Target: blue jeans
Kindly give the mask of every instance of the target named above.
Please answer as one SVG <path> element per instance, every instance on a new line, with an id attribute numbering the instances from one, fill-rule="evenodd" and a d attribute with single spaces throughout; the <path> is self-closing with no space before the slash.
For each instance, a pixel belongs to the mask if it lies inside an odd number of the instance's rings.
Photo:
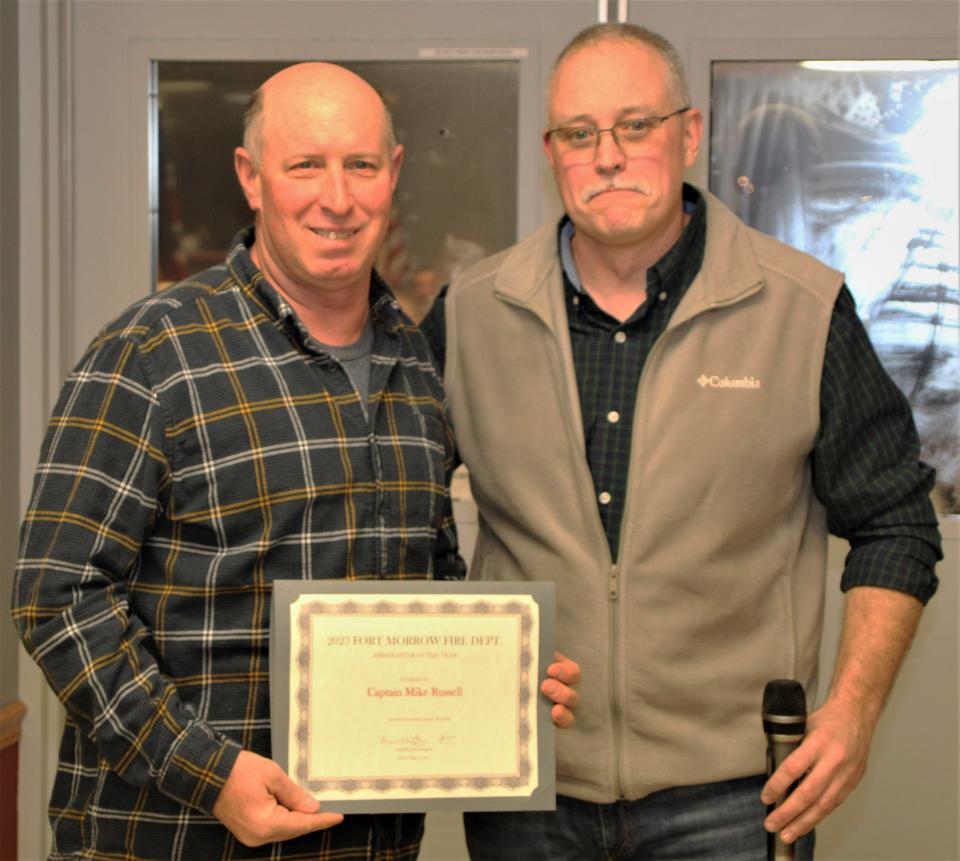
<path id="1" fill-rule="evenodd" d="M 759 797 L 766 778 L 759 776 L 715 783 L 666 789 L 635 801 L 596 804 L 558 795 L 556 811 L 464 814 L 465 833 L 471 861 L 608 861 L 626 859 L 657 861 L 669 859 L 724 859 L 728 861 L 766 861 L 767 833 L 762 826 L 767 812 Z M 811 832 L 795 843 L 797 861 L 813 859 L 814 836 Z"/>

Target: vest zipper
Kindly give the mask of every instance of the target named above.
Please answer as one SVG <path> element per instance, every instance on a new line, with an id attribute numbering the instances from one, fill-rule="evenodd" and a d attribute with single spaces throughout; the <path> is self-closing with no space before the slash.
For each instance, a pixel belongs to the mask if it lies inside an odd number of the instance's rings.
<path id="1" fill-rule="evenodd" d="M 620 719 L 621 712 L 618 697 L 618 660 L 619 644 L 618 621 L 619 577 L 618 564 L 613 564 L 610 569 L 608 584 L 611 641 L 610 656 L 611 704 L 615 769 L 615 793 L 617 798 L 624 798 L 622 772 L 623 758 L 621 754 L 622 738 Z"/>

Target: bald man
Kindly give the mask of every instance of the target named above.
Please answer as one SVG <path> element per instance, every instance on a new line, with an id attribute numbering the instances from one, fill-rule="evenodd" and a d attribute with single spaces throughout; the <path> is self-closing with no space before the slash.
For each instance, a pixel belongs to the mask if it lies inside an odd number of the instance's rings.
<path id="1" fill-rule="evenodd" d="M 234 166 L 256 223 L 238 235 L 224 263 L 135 304 L 99 334 L 65 384 L 47 434 L 24 527 L 12 609 L 23 642 L 68 710 L 50 809 L 54 858 L 195 859 L 415 859 L 424 823 L 421 814 L 342 817 L 325 811 L 269 759 L 268 644 L 271 583 L 276 578 L 457 579 L 463 577 L 447 489 L 454 443 L 427 345 L 373 270 L 402 160 L 383 101 L 366 82 L 341 67 L 313 62 L 286 68 L 266 82 L 252 99 Z M 544 683 L 558 724 L 569 724 L 576 695 L 560 680 L 575 681 L 576 666 L 561 660 Z"/>

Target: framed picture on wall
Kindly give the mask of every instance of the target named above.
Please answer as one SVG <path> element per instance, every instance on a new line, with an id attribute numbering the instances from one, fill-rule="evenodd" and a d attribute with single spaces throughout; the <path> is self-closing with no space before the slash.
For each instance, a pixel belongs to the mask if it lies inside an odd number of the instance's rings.
<path id="1" fill-rule="evenodd" d="M 334 59 L 367 80 L 379 91 L 391 112 L 397 141 L 406 149 L 388 237 L 376 266 L 413 320 L 423 318 L 439 288 L 465 267 L 514 243 L 518 237 L 519 164 L 522 80 L 528 52 L 523 48 L 451 51 L 424 48 L 403 59 Z M 155 286 L 161 288 L 221 260 L 235 232 L 253 219 L 232 170 L 232 152 L 242 139 L 242 115 L 252 92 L 269 76 L 298 60 L 202 60 L 165 59 L 152 61 L 151 152 L 155 154 L 151 168 Z"/>
<path id="2" fill-rule="evenodd" d="M 711 107 L 709 149 L 709 187 L 747 223 L 843 271 L 871 340 L 884 366 L 910 401 L 921 437 L 923 459 L 935 467 L 939 476 L 934 500 L 941 514 L 960 515 L 960 255 L 958 251 L 960 188 L 958 180 L 958 62 L 954 60 L 798 60 L 714 60 L 711 65 Z"/>

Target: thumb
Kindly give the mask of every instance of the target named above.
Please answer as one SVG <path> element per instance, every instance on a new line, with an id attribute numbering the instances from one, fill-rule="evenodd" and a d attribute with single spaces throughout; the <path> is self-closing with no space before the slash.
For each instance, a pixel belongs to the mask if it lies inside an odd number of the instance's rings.
<path id="1" fill-rule="evenodd" d="M 271 783 L 270 788 L 279 804 L 291 811 L 313 814 L 318 812 L 320 808 L 320 802 L 297 784 L 285 773 L 281 771 Z"/>

